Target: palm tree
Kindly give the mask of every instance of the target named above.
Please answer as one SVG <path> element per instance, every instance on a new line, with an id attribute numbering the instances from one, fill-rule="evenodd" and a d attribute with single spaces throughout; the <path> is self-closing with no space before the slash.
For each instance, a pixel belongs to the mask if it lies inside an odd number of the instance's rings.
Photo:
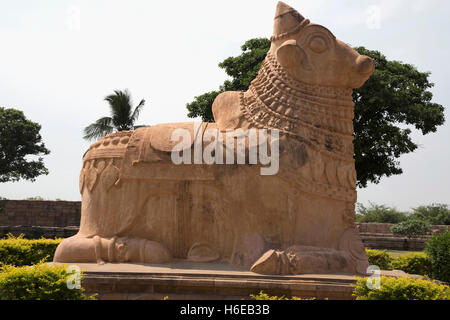
<path id="1" fill-rule="evenodd" d="M 145 100 L 142 100 L 133 110 L 131 98 L 131 95 L 128 90 L 121 91 L 116 89 L 113 94 L 106 97 L 105 99 L 109 104 L 111 112 L 111 116 L 101 118 L 84 129 L 84 139 L 89 140 L 97 139 L 113 132 L 131 130 L 135 129 L 134 124 L 138 117 L 141 110 L 145 104 Z"/>

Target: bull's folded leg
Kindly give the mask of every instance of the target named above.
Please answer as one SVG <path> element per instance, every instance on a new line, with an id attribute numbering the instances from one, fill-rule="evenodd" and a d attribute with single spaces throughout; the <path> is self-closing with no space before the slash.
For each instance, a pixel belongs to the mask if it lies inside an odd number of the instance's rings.
<path id="1" fill-rule="evenodd" d="M 54 262 L 65 263 L 71 262 L 72 263 L 92 263 L 105 261 L 101 257 L 97 257 L 96 251 L 98 254 L 99 250 L 96 246 L 101 245 L 101 238 L 95 241 L 91 238 L 87 238 L 76 236 L 63 240 L 56 250 L 54 257 Z"/>
<path id="2" fill-rule="evenodd" d="M 301 246 L 293 246 L 284 251 L 269 250 L 251 267 L 251 271 L 259 274 L 272 275 L 280 275 L 311 274 L 342 273 L 355 274 L 356 265 L 348 252 L 325 248 Z"/>
<path id="3" fill-rule="evenodd" d="M 90 238 L 76 236 L 63 240 L 56 250 L 54 257 L 54 262 L 67 263 L 67 262 L 76 263 L 94 263 L 103 264 L 106 262 L 123 262 L 146 263 L 153 263 L 157 264 L 170 262 L 172 258 L 170 253 L 166 247 L 160 243 L 144 239 L 124 237 L 120 238 L 115 237 L 108 239 L 101 238 L 97 236 Z"/>
<path id="4" fill-rule="evenodd" d="M 118 238 L 115 242 L 114 247 L 115 247 L 113 260 L 117 262 L 131 262 L 140 263 L 159 264 L 171 262 L 172 257 L 168 249 L 162 243 L 139 238 L 123 237 L 125 238 Z"/>

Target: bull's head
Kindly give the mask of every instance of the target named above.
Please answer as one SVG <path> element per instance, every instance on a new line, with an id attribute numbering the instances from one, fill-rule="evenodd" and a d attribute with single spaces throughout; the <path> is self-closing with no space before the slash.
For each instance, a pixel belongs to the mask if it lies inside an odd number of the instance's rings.
<path id="1" fill-rule="evenodd" d="M 358 88 L 362 86 L 372 74 L 375 67 L 374 60 L 366 56 L 361 55 L 349 46 L 336 38 L 329 30 L 322 26 L 311 23 L 295 10 L 282 2 L 279 1 L 275 18 L 274 35 L 272 39 L 271 53 L 275 55 L 278 61 L 294 79 L 308 84 L 337 87 Z"/>

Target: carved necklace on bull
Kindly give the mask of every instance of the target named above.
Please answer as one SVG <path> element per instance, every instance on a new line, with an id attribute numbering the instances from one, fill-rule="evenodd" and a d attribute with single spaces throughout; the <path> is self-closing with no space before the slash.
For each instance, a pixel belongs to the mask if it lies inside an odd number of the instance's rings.
<path id="1" fill-rule="evenodd" d="M 353 127 L 354 107 L 351 88 L 340 88 L 306 84 L 292 78 L 278 62 L 275 56 L 269 51 L 256 78 L 251 84 L 248 91 L 241 93 L 241 109 L 246 119 L 256 127 L 277 129 L 281 132 L 295 137 L 303 141 L 315 149 L 324 152 L 333 157 L 348 160 L 353 159 Z M 271 41 L 282 39 L 300 31 L 305 26 L 309 24 L 309 20 L 305 20 L 292 31 L 273 37 Z"/>

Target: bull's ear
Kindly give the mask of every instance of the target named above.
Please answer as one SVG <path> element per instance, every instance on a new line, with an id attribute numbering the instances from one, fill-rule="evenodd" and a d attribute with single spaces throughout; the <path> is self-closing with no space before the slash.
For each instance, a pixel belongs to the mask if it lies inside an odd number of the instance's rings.
<path id="1" fill-rule="evenodd" d="M 284 68 L 289 69 L 298 67 L 302 67 L 307 70 L 311 70 L 311 66 L 307 56 L 303 49 L 297 45 L 297 40 L 288 40 L 282 44 L 277 50 L 277 55 L 278 61 Z"/>

